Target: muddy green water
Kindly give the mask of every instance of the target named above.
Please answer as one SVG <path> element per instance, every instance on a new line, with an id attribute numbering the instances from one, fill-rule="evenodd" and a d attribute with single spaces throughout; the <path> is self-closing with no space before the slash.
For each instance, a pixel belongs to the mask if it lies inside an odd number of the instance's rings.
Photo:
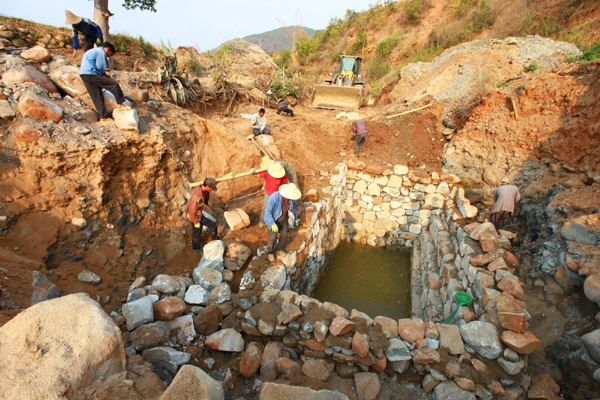
<path id="1" fill-rule="evenodd" d="M 339 305 L 350 311 L 356 309 L 367 314 L 372 318 L 376 316 L 384 316 L 396 319 L 410 317 L 411 300 L 410 291 L 410 255 L 404 252 L 387 250 L 381 248 L 342 241 L 336 250 L 332 264 L 322 278 L 313 296 L 320 301 L 328 301 Z"/>

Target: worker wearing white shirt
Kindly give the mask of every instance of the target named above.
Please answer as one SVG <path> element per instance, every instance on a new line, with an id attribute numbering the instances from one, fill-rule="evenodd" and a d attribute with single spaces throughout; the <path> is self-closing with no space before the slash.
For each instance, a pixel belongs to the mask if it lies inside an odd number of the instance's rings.
<path id="1" fill-rule="evenodd" d="M 266 128 L 266 124 L 265 109 L 261 108 L 258 113 L 253 115 L 251 119 L 252 129 L 254 136 L 257 136 L 263 134 L 270 134 L 270 130 Z"/>

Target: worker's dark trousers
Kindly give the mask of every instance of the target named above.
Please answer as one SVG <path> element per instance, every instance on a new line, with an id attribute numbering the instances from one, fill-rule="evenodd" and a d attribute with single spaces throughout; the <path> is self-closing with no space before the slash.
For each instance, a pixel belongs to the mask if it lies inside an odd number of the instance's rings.
<path id="1" fill-rule="evenodd" d="M 358 155 L 359 152 L 362 151 L 362 148 L 366 139 L 366 135 L 368 134 L 364 133 L 366 134 L 357 134 L 356 136 L 355 155 Z"/>
<path id="2" fill-rule="evenodd" d="M 93 48 L 97 40 L 97 38 L 95 37 L 91 37 L 85 36 L 84 39 L 84 48 L 83 46 L 84 53 Z"/>
<path id="3" fill-rule="evenodd" d="M 280 114 L 285 113 L 291 116 L 292 118 L 294 115 L 294 114 L 293 110 L 288 107 L 281 109 L 279 109 L 276 113 L 280 115 Z"/>
<path id="4" fill-rule="evenodd" d="M 288 225 L 287 219 L 282 223 L 276 222 L 279 229 L 279 240 L 276 248 L 275 244 L 277 240 L 278 233 L 273 232 L 269 226 L 268 242 L 267 246 L 269 254 L 273 254 L 277 251 L 284 251 L 286 244 L 289 225 Z"/>
<path id="5" fill-rule="evenodd" d="M 271 133 L 269 129 L 265 127 L 265 128 L 261 130 L 258 128 L 253 128 L 253 132 L 254 136 L 257 136 L 262 134 L 264 135 L 268 135 Z"/>
<path id="6" fill-rule="evenodd" d="M 93 102 L 96 110 L 100 118 L 108 118 L 104 102 L 104 98 L 102 93 L 102 89 L 106 89 L 115 96 L 117 104 L 121 104 L 125 102 L 125 97 L 118 83 L 114 80 L 104 75 L 80 75 Z"/>
<path id="7" fill-rule="evenodd" d="M 511 213 L 507 211 L 499 211 L 501 212 L 497 212 L 490 214 L 490 220 L 496 229 L 498 231 L 498 227 L 501 220 L 510 215 L 511 215 Z"/>
<path id="8" fill-rule="evenodd" d="M 203 225 L 207 227 L 211 234 L 213 240 L 218 239 L 217 224 L 211 220 L 203 216 L 200 219 L 200 227 L 198 228 L 192 225 L 192 246 L 193 250 L 197 250 L 203 247 L 200 245 L 202 229 Z"/>

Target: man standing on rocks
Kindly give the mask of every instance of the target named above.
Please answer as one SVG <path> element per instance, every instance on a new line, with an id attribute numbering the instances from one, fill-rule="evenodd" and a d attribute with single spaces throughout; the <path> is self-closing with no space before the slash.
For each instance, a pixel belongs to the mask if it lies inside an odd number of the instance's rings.
<path id="1" fill-rule="evenodd" d="M 296 200 L 300 199 L 301 193 L 294 183 L 280 186 L 278 191 L 272 194 L 268 201 L 264 217 L 264 221 L 269 228 L 268 243 L 267 245 L 269 261 L 275 261 L 275 249 L 281 255 L 286 255 L 285 249 L 286 245 L 288 229 L 299 225 L 296 212 Z M 277 246 L 275 245 L 279 233 L 279 240 Z"/>
<path id="2" fill-rule="evenodd" d="M 264 190 L 264 197 L 263 206 L 261 212 L 259 227 L 263 228 L 263 218 L 265 214 L 265 211 L 270 195 L 278 191 L 282 184 L 289 184 L 290 182 L 285 173 L 284 167 L 279 162 L 273 162 L 268 166 L 267 171 L 260 172 L 257 176 L 265 179 L 263 190 Z"/>
<path id="3" fill-rule="evenodd" d="M 258 113 L 253 115 L 251 119 L 252 129 L 254 136 L 257 136 L 262 134 L 267 135 L 271 133 L 269 129 L 266 128 L 266 124 L 265 109 L 261 108 Z"/>
<path id="4" fill-rule="evenodd" d="M 73 56 L 76 56 L 77 50 L 79 47 L 79 33 L 84 34 L 84 45 L 83 47 L 84 53 L 93 48 L 95 44 L 100 45 L 103 41 L 103 34 L 101 28 L 95 23 L 89 19 L 78 16 L 67 10 L 65 12 L 67 25 L 72 25 L 73 31 L 73 36 L 72 40 L 73 48 Z"/>
<path id="5" fill-rule="evenodd" d="M 362 148 L 366 139 L 367 131 L 367 127 L 365 121 L 361 119 L 354 121 L 352 127 L 352 131 L 356 136 L 355 154 L 357 157 Z"/>
<path id="6" fill-rule="evenodd" d="M 202 184 L 193 189 L 188 204 L 185 217 L 188 220 L 192 223 L 192 247 L 196 255 L 202 253 L 202 247 L 200 244 L 202 230 L 202 226 L 205 225 L 210 232 L 213 240 L 218 240 L 217 223 L 203 215 L 203 207 L 208 204 L 210 196 L 210 192 L 217 190 L 217 181 L 213 178 L 206 178 Z"/>
<path id="7" fill-rule="evenodd" d="M 501 186 L 495 189 L 493 193 L 495 202 L 490 213 L 490 220 L 497 230 L 499 224 L 502 219 L 514 213 L 515 204 L 519 202 L 521 198 L 519 190 L 515 185 L 511 185 L 509 178 L 503 178 L 501 182 Z"/>
<path id="8" fill-rule="evenodd" d="M 106 72 L 108 65 L 108 57 L 114 56 L 115 52 L 114 46 L 109 41 L 101 44 L 99 48 L 95 48 L 87 51 L 84 55 L 81 65 L 80 72 L 80 76 L 84 83 L 100 119 L 100 122 L 107 122 L 111 121 L 107 113 L 104 102 L 103 89 L 110 91 L 116 98 L 118 108 L 128 108 L 123 104 L 126 100 L 122 91 L 118 83 L 109 76 Z"/>

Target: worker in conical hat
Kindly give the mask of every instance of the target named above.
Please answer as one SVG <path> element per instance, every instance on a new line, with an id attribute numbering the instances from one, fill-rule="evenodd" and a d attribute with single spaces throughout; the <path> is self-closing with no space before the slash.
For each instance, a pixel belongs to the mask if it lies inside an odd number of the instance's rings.
<path id="1" fill-rule="evenodd" d="M 273 193 L 269 198 L 265 212 L 264 221 L 267 225 L 269 229 L 267 249 L 268 247 L 268 257 L 270 261 L 275 261 L 275 251 L 277 250 L 278 254 L 282 256 L 286 255 L 285 249 L 286 245 L 288 229 L 299 225 L 296 210 L 296 201 L 301 198 L 301 192 L 294 183 L 286 184 L 280 186 L 277 192 Z"/>
<path id="2" fill-rule="evenodd" d="M 83 34 L 84 38 L 84 53 L 93 48 L 95 44 L 98 46 L 103 43 L 103 34 L 101 28 L 95 23 L 89 19 L 78 16 L 67 10 L 65 12 L 67 25 L 72 25 L 73 31 L 73 56 L 76 56 L 77 50 L 79 47 L 79 33 Z"/>
<path id="3" fill-rule="evenodd" d="M 260 219 L 259 227 L 263 228 L 263 219 L 265 211 L 266 206 L 270 196 L 277 191 L 282 184 L 286 184 L 290 183 L 289 179 L 285 176 L 285 170 L 282 165 L 276 162 L 271 162 L 268 166 L 266 171 L 261 172 L 257 174 L 257 176 L 265 179 L 264 186 L 264 199 Z"/>

